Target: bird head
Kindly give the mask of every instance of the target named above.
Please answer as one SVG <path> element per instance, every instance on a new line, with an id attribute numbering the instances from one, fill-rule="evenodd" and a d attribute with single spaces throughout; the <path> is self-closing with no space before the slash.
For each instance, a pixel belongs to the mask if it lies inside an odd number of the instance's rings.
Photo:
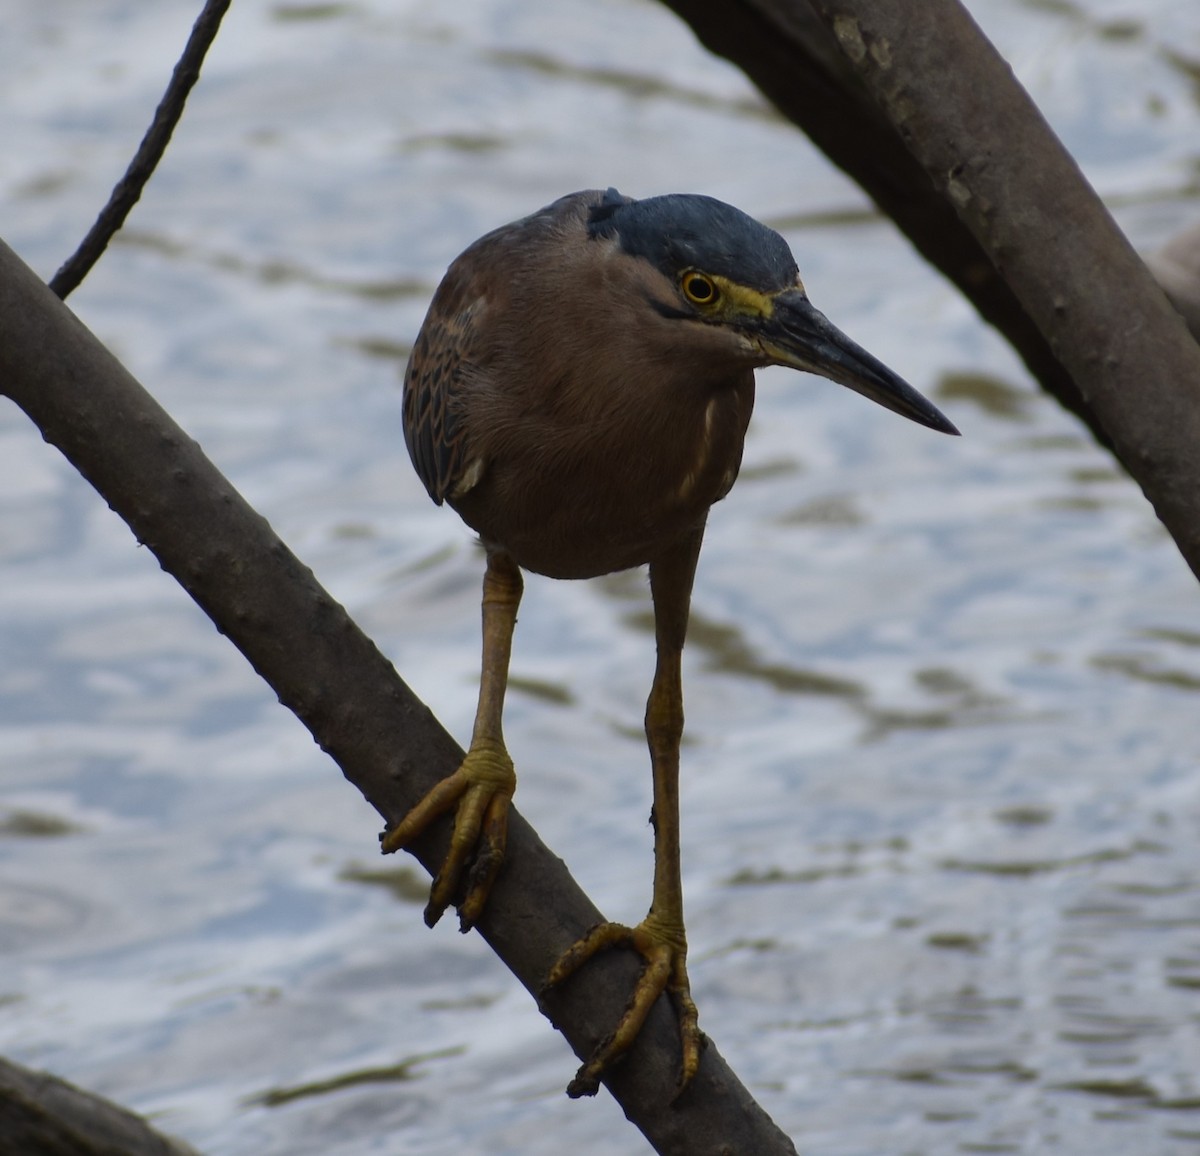
<path id="1" fill-rule="evenodd" d="M 723 336 L 728 353 L 754 366 L 780 365 L 817 374 L 860 393 L 884 407 L 934 430 L 957 435 L 957 429 L 930 401 L 836 327 L 809 301 L 788 244 L 779 234 L 739 210 L 710 197 L 677 193 L 634 201 L 611 188 L 589 209 L 588 234 L 615 241 L 624 259 L 645 263 L 653 272 L 639 284 L 652 287 L 647 293 L 648 304 L 663 318 L 680 324 L 712 327 Z"/>

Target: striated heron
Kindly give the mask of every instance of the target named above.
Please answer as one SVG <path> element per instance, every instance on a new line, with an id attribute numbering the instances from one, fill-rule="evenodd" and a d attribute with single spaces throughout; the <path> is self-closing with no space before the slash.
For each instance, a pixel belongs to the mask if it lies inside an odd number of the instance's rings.
<path id="1" fill-rule="evenodd" d="M 454 901 L 465 931 L 478 919 L 503 860 L 508 806 L 517 780 L 502 735 L 502 709 L 523 569 L 557 578 L 587 578 L 648 563 L 658 658 L 644 720 L 652 764 L 655 865 L 650 911 L 637 926 L 601 923 L 567 951 L 549 973 L 546 986 L 561 983 L 601 949 L 627 944 L 646 960 L 624 1015 L 567 1089 L 573 1095 L 594 1093 L 606 1068 L 633 1043 L 654 1001 L 665 989 L 676 1004 L 682 1044 L 681 1089 L 698 1069 L 702 1039 L 688 983 L 679 852 L 678 767 L 683 720 L 681 664 L 693 579 L 709 508 L 728 493 L 738 474 L 759 366 L 781 365 L 823 376 L 935 431 L 958 433 L 935 406 L 841 332 L 810 304 L 788 245 L 778 234 L 728 204 L 704 196 L 677 194 L 634 201 L 613 190 L 577 192 L 479 239 L 454 261 L 437 290 L 406 370 L 403 407 L 405 438 L 414 466 L 434 502 L 450 504 L 485 546 L 482 677 L 473 735 L 464 762 L 382 837 L 385 853 L 402 848 L 445 812 L 456 809 L 451 848 L 432 886 L 425 922 L 432 926 Z"/>

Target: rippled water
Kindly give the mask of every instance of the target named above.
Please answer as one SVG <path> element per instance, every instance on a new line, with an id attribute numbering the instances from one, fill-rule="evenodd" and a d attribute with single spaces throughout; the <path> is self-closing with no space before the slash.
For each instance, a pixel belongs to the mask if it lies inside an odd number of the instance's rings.
<path id="1" fill-rule="evenodd" d="M 454 516 L 429 504 L 404 455 L 397 378 L 434 284 L 453 255 L 479 233 L 572 189 L 613 184 L 630 194 L 698 190 L 735 202 L 788 234 L 814 299 L 834 320 L 940 402 L 966 436 L 942 439 L 815 378 L 764 372 L 742 480 L 714 513 L 701 563 L 686 674 L 684 856 L 695 997 L 723 1053 L 806 1154 L 1194 1152 L 1200 1144 L 1200 601 L 1192 578 L 1135 488 L 1067 415 L 1035 390 L 1010 352 L 805 140 L 770 114 L 737 71 L 707 57 L 669 13 L 645 1 L 235 4 L 166 161 L 121 239 L 71 302 L 349 608 L 450 728 L 467 735 L 477 674 L 479 554 Z M 608 1097 L 572 1104 L 562 1094 L 574 1060 L 478 938 L 423 929 L 418 874 L 375 857 L 377 818 L 131 535 L 7 402 L 0 418 L 0 1051 L 131 1105 L 210 1153 L 633 1153 L 647 1150 Z M 650 892 L 649 774 L 639 726 L 653 658 L 643 574 L 586 583 L 528 582 L 506 729 L 522 775 L 519 805 L 610 916 L 637 919 Z M 0 49 L 0 233 L 47 277 L 86 228 L 143 130 L 198 3 L 6 2 Z M 1200 15 L 1169 1 L 972 5 L 1140 248 L 1156 246 L 1200 210 Z"/>

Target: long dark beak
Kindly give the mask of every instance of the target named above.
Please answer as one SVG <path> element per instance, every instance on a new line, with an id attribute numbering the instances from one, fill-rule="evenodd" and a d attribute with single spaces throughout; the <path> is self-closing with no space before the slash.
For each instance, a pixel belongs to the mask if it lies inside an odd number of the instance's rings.
<path id="1" fill-rule="evenodd" d="M 812 304 L 800 289 L 785 291 L 774 297 L 774 314 L 762 322 L 759 334 L 764 350 L 774 363 L 817 374 L 856 391 L 888 409 L 927 427 L 955 436 L 960 432 L 933 404 L 886 366 L 840 331 Z"/>

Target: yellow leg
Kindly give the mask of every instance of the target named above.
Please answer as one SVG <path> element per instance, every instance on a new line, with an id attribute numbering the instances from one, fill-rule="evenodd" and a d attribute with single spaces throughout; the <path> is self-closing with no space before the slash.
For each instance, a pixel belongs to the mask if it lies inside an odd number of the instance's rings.
<path id="1" fill-rule="evenodd" d="M 679 752 L 683 726 L 681 659 L 689 612 L 690 594 L 704 527 L 649 567 L 656 622 L 657 664 L 646 712 L 646 732 L 651 756 L 654 790 L 655 868 L 651 908 L 643 921 L 633 928 L 613 923 L 599 924 L 562 956 L 547 977 L 546 988 L 563 982 L 598 952 L 616 946 L 629 946 L 643 957 L 646 964 L 618 1025 L 581 1068 L 568 1089 L 569 1096 L 594 1095 L 605 1071 L 634 1043 L 657 997 L 666 990 L 676 1006 L 681 1040 L 680 1092 L 689 1084 L 699 1067 L 702 1036 L 686 970 L 687 952 L 680 863 Z"/>
<path id="2" fill-rule="evenodd" d="M 458 906 L 462 931 L 470 930 L 481 913 L 504 857 L 508 807 L 516 786 L 515 770 L 502 738 L 502 716 L 514 627 L 523 586 L 520 570 L 507 554 L 489 551 L 483 586 L 483 653 L 479 698 L 471 744 L 460 768 L 434 786 L 397 826 L 389 829 L 381 839 L 384 854 L 403 848 L 442 815 L 457 806 L 450 848 L 433 884 L 424 919 L 431 928 L 465 887 L 465 894 Z"/>

